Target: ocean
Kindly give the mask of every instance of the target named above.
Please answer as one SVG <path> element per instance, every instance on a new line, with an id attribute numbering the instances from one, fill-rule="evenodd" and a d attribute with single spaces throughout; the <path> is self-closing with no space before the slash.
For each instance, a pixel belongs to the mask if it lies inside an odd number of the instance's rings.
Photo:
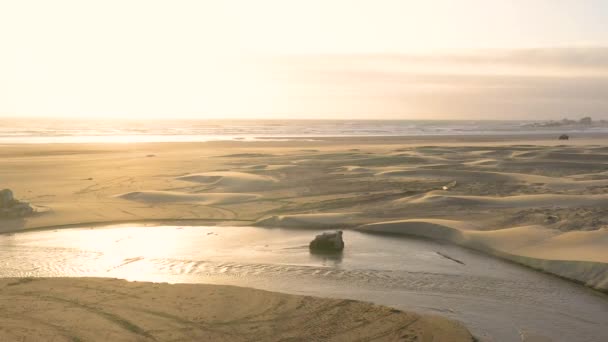
<path id="1" fill-rule="evenodd" d="M 117 143 L 140 142 L 198 142 L 224 140 L 241 140 L 246 141 L 269 140 L 287 140 L 297 138 L 344 137 L 355 136 L 413 136 L 436 135 L 511 135 L 516 134 L 592 132 L 608 132 L 608 126 L 574 127 L 537 127 L 529 121 L 485 121 L 415 120 L 95 120 L 45 119 L 0 119 L 0 143 L 102 143 L 113 142 Z"/>

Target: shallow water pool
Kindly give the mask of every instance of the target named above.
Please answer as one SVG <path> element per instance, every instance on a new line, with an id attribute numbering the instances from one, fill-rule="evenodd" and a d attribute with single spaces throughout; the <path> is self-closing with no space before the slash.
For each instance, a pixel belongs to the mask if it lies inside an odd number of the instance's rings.
<path id="1" fill-rule="evenodd" d="M 299 294 L 348 298 L 375 302 L 403 309 L 438 314 L 462 321 L 479 339 L 487 341 L 538 341 L 548 338 L 554 341 L 608 341 L 608 300 L 606 296 L 578 285 L 507 262 L 452 245 L 425 240 L 392 236 L 374 235 L 351 231 L 344 231 L 345 251 L 340 255 L 318 255 L 309 253 L 308 242 L 321 231 L 273 228 L 202 226 L 145 226 L 121 225 L 111 227 L 34 231 L 0 236 L 0 275 L 4 277 L 45 276 L 95 276 L 124 278 L 134 280 L 228 284 Z"/>

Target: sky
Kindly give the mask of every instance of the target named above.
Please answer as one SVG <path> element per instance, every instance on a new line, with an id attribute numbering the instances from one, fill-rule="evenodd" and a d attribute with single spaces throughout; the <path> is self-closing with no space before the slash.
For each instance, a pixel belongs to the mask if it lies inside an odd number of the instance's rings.
<path id="1" fill-rule="evenodd" d="M 65 1 L 0 0 L 0 117 L 156 118 L 398 119 L 556 119 L 586 116 L 608 119 L 608 1 L 600 0 L 368 0 L 347 0 L 165 1 L 145 0 Z"/>

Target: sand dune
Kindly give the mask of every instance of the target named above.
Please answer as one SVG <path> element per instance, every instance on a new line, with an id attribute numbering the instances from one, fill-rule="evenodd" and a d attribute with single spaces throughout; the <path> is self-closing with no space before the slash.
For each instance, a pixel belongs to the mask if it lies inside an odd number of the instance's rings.
<path id="1" fill-rule="evenodd" d="M 496 159 L 492 159 L 488 158 L 489 159 L 480 159 L 468 162 L 463 163 L 464 165 L 473 166 L 495 166 L 499 163 L 498 162 Z"/>
<path id="2" fill-rule="evenodd" d="M 273 154 L 259 153 L 235 153 L 237 154 L 233 154 L 218 156 L 220 158 L 271 158 L 275 156 Z"/>
<path id="3" fill-rule="evenodd" d="M 439 179 L 447 181 L 454 180 L 465 182 L 506 183 L 536 184 L 544 186 L 548 190 L 560 191 L 577 190 L 583 190 L 590 187 L 597 187 L 608 186 L 608 179 L 590 180 L 580 180 L 575 178 L 561 177 L 552 177 L 540 175 L 506 172 L 467 170 L 441 169 L 408 169 L 383 171 L 376 174 L 379 177 L 397 177 L 419 179 Z M 473 162 L 470 166 L 480 167 L 486 159 L 481 161 Z M 551 168 L 549 165 L 545 167 Z"/>
<path id="4" fill-rule="evenodd" d="M 343 153 L 329 154 L 307 155 L 305 159 L 299 159 L 294 162 L 301 164 L 322 164 L 328 166 L 354 165 L 363 167 L 403 165 L 406 164 L 424 164 L 430 162 L 428 158 L 423 158 L 408 154 L 395 154 L 377 155 L 358 152 L 356 153 Z"/>
<path id="5" fill-rule="evenodd" d="M 272 177 L 242 172 L 225 171 L 221 172 L 209 172 L 194 174 L 178 177 L 178 180 L 200 183 L 219 188 L 245 191 L 253 189 L 261 189 L 276 184 L 278 180 Z"/>
<path id="6" fill-rule="evenodd" d="M 283 215 L 277 215 L 261 219 L 255 223 L 258 226 L 293 228 L 305 228 L 314 229 L 345 226 L 356 224 L 356 213 L 320 213 L 318 214 L 305 214 Z"/>
<path id="7" fill-rule="evenodd" d="M 445 195 L 438 191 L 433 191 L 420 196 L 415 196 L 394 201 L 400 203 L 404 203 L 434 205 L 444 205 L 465 206 L 468 208 L 476 207 L 487 208 L 529 208 L 552 207 L 570 208 L 596 206 L 608 206 L 608 195 L 591 195 L 587 196 L 571 195 L 554 195 L 550 194 L 534 195 L 524 195 L 500 197 L 478 196 L 467 196 Z"/>
<path id="8" fill-rule="evenodd" d="M 444 240 L 457 243 L 464 243 L 464 235 L 461 230 L 474 229 L 475 227 L 467 223 L 453 220 L 431 219 L 408 219 L 406 220 L 401 220 L 381 222 L 367 224 L 354 228 L 357 230 L 372 233 L 382 233 L 417 236 L 422 237 L 439 240 Z"/>
<path id="9" fill-rule="evenodd" d="M 214 193 L 192 194 L 168 191 L 137 191 L 119 195 L 118 197 L 128 200 L 154 204 L 158 204 L 176 202 L 185 202 L 205 204 L 209 205 L 220 204 L 241 203 L 258 199 L 262 196 L 255 194 L 233 193 Z"/>
<path id="10" fill-rule="evenodd" d="M 608 229 L 601 229 L 593 231 L 574 231 L 563 233 L 557 233 L 553 231 L 547 238 L 539 240 L 536 244 L 529 243 L 516 249 L 505 248 L 505 250 L 511 250 L 522 255 L 532 256 L 543 259 L 572 260 L 600 262 L 608 263 L 608 254 L 605 247 L 608 243 Z M 542 229 L 543 233 L 547 229 Z"/>
<path id="11" fill-rule="evenodd" d="M 491 149 L 487 150 L 481 150 L 468 152 L 471 154 L 486 158 L 491 157 L 508 158 L 512 157 L 517 153 L 510 149 Z M 525 152 L 523 153 L 527 153 L 529 152 Z"/>
<path id="12" fill-rule="evenodd" d="M 536 225 L 514 227 L 496 230 L 480 231 L 478 226 L 464 221 L 433 219 L 409 219 L 372 223 L 363 225 L 354 229 L 373 233 L 386 233 L 419 236 L 440 240 L 444 240 L 478 249 L 517 254 L 535 258 L 552 260 L 572 259 L 595 262 L 608 263 L 608 254 L 603 251 L 608 240 L 608 229 L 603 229 L 592 231 L 581 231 L 563 232 Z"/>
<path id="13" fill-rule="evenodd" d="M 505 182 L 512 181 L 515 179 L 507 174 L 493 172 L 473 171 L 451 170 L 421 169 L 410 169 L 408 170 L 402 170 L 384 171 L 377 174 L 380 177 L 398 177 L 421 178 L 427 179 L 431 178 L 435 178 L 449 180 L 468 180 L 475 179 L 479 181 L 496 182 Z"/>
<path id="14" fill-rule="evenodd" d="M 344 166 L 337 169 L 340 171 L 352 172 L 361 173 L 367 173 L 374 172 L 374 170 L 373 168 L 357 166 Z"/>
<path id="15" fill-rule="evenodd" d="M 172 285 L 94 278 L 20 278 L 0 278 L 0 309 L 3 314 L 0 318 L 0 340 L 5 341 L 256 341 L 300 341 L 304 340 L 333 341 L 371 340 L 382 341 L 471 341 L 472 337 L 460 324 L 437 317 L 420 315 L 351 300 L 326 299 L 289 295 L 232 286 L 178 284 Z"/>
<path id="16" fill-rule="evenodd" d="M 506 251 L 514 251 L 531 246 L 535 246 L 540 243 L 560 233 L 559 231 L 547 229 L 540 226 L 531 225 L 527 226 L 515 227 L 497 230 L 487 231 L 471 231 L 466 233 L 466 243 L 481 248 L 488 248 L 493 250 Z"/>
<path id="17" fill-rule="evenodd" d="M 571 161 L 583 162 L 604 163 L 608 163 L 608 154 L 596 153 L 592 152 L 578 153 L 574 153 L 571 151 L 549 151 L 551 152 L 542 153 L 536 156 L 546 160 Z"/>
<path id="18" fill-rule="evenodd" d="M 366 224 L 356 228 L 356 230 L 373 233 L 383 233 L 416 236 L 446 241 L 502 257 L 513 261 L 567 278 L 581 282 L 588 286 L 608 291 L 608 255 L 605 251 L 605 247 L 608 242 L 608 229 L 594 231 L 562 233 L 558 231 L 539 226 L 526 226 L 487 231 L 479 231 L 474 225 L 462 221 L 430 219 L 410 219 Z"/>
<path id="19" fill-rule="evenodd" d="M 293 167 L 293 165 L 275 165 L 261 164 L 257 164 L 255 165 L 250 165 L 246 167 L 247 169 L 254 170 L 265 170 L 270 171 L 287 169 L 288 168 Z"/>

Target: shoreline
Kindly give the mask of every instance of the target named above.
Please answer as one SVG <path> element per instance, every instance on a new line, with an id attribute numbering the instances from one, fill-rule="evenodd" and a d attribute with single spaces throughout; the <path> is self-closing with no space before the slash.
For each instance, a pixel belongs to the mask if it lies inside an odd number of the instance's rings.
<path id="1" fill-rule="evenodd" d="M 191 226 L 208 225 L 211 223 L 231 223 L 229 222 L 242 223 L 244 222 L 253 223 L 253 221 L 247 220 L 231 220 L 227 221 L 220 219 L 178 219 L 171 218 L 167 219 L 154 219 L 107 221 L 97 221 L 77 223 L 64 224 L 48 226 L 43 226 L 28 228 L 24 230 L 20 229 L 0 231 L 0 235 L 7 235 L 21 233 L 43 231 L 62 229 L 81 228 L 100 228 L 132 224 L 142 226 L 140 227 L 152 226 L 169 225 L 173 223 L 186 226 Z M 218 224 L 218 226 L 226 226 L 228 225 Z"/>
<path id="2" fill-rule="evenodd" d="M 567 145 L 586 144 L 591 141 L 608 139 L 608 132 L 592 132 L 588 131 L 574 132 L 569 140 L 558 140 L 559 134 L 564 132 L 547 132 L 491 134 L 468 134 L 404 135 L 361 135 L 339 136 L 255 136 L 253 140 L 234 139 L 218 140 L 184 141 L 120 141 L 114 142 L 110 141 L 78 142 L 42 142 L 38 143 L 14 142 L 0 142 L 0 146 L 7 147 L 34 147 L 47 146 L 60 147 L 81 146 L 90 147 L 111 145 L 115 147 L 126 146 L 143 146 L 178 145 L 185 146 L 192 145 L 237 148 L 278 146 L 291 147 L 303 145 L 316 145 L 325 146 L 342 143 L 351 144 L 354 140 L 361 144 L 379 145 L 392 144 L 418 145 L 430 142 L 439 145 L 458 143 L 477 144 L 494 143 L 533 142 L 541 142 L 548 145 Z"/>
<path id="3" fill-rule="evenodd" d="M 495 258 L 553 276 L 562 280 L 578 284 L 602 294 L 608 295 L 608 287 L 606 283 L 608 280 L 608 263 L 601 263 L 580 261 L 562 260 L 550 260 L 530 258 L 505 253 L 499 250 L 494 250 L 485 246 L 478 246 L 468 243 L 460 243 L 444 238 L 435 238 L 413 233 L 389 231 L 384 232 L 374 231 L 367 231 L 356 226 L 355 230 L 371 234 L 390 235 L 394 236 L 419 238 L 434 241 L 444 242 L 481 253 L 488 257 Z M 592 269 L 588 272 L 595 274 L 599 273 L 604 274 L 601 281 L 602 286 L 595 286 L 589 284 L 590 279 L 575 275 L 571 275 L 570 272 L 576 272 L 577 266 L 572 270 L 552 270 L 551 266 L 556 269 L 563 264 L 580 264 L 579 269 Z"/>

